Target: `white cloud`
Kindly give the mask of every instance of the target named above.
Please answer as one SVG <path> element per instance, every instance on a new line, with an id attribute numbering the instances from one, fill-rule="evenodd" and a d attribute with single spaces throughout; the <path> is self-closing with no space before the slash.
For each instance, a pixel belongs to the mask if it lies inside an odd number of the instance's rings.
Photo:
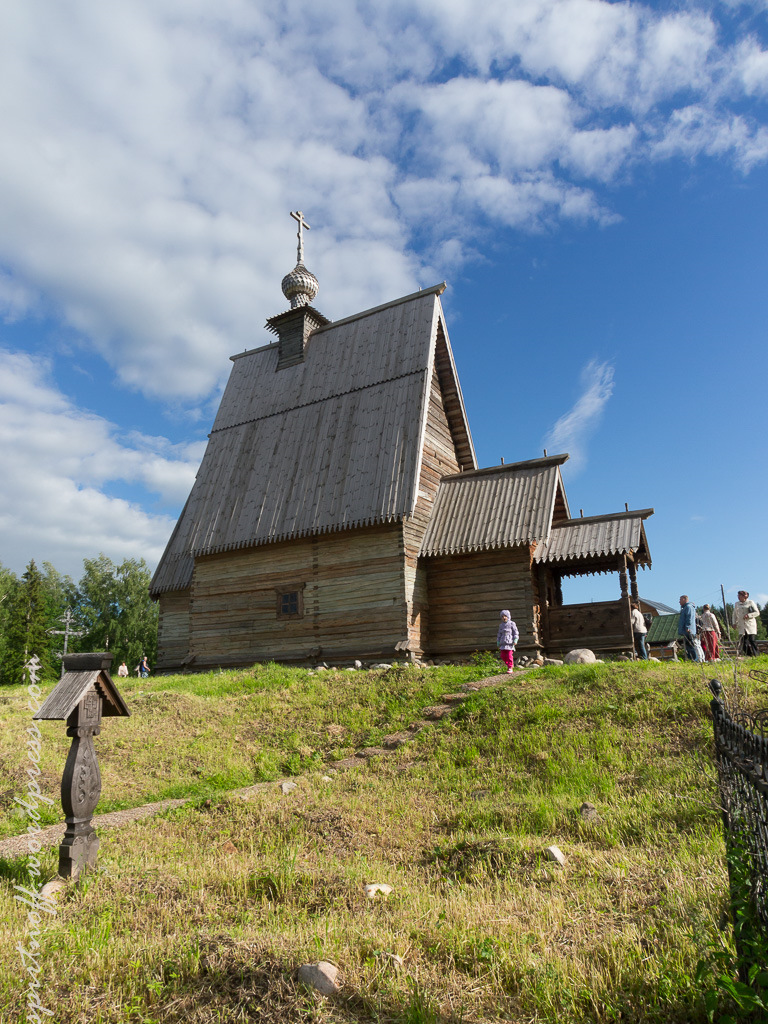
<path id="1" fill-rule="evenodd" d="M 79 576 L 83 558 L 104 552 L 115 559 L 144 556 L 150 564 L 158 560 L 173 527 L 173 518 L 143 512 L 140 503 L 148 490 L 168 502 L 180 505 L 190 490 L 205 445 L 172 445 L 165 439 L 134 434 L 122 438 L 114 425 L 100 417 L 77 409 L 49 382 L 46 365 L 27 355 L 0 349 L 0 475 L 4 482 L 0 498 L 0 544 L 6 564 L 18 572 L 32 558 L 51 561 L 62 571 Z M 110 484 L 136 488 L 137 500 L 109 495 Z"/>
<path id="2" fill-rule="evenodd" d="M 614 368 L 608 363 L 591 360 L 584 368 L 581 374 L 582 393 L 570 411 L 559 418 L 547 435 L 543 442 L 545 447 L 554 454 L 568 452 L 571 457 L 568 465 L 570 473 L 576 473 L 586 465 L 587 457 L 587 442 L 599 423 L 605 406 L 613 393 L 614 385 Z"/>
<path id="3" fill-rule="evenodd" d="M 640 163 L 708 155 L 728 160 L 742 171 L 768 159 L 766 130 L 733 104 L 766 91 L 765 54 L 750 35 L 728 44 L 718 39 L 714 15 L 692 1 L 687 10 L 661 14 L 646 5 L 589 0 L 386 1 L 370 6 L 347 0 L 270 2 L 149 0 L 101 5 L 40 1 L 0 7 L 0 100 L 4 158 L 0 166 L 0 316 L 13 319 L 41 310 L 79 332 L 109 363 L 124 383 L 162 400 L 197 401 L 221 385 L 229 354 L 262 343 L 263 321 L 284 307 L 278 281 L 294 262 L 288 209 L 303 208 L 312 224 L 306 259 L 322 284 L 317 304 L 330 316 L 341 316 L 432 281 L 437 253 L 457 267 L 473 257 L 488 220 L 530 231 L 568 220 L 616 220 L 600 187 Z"/>

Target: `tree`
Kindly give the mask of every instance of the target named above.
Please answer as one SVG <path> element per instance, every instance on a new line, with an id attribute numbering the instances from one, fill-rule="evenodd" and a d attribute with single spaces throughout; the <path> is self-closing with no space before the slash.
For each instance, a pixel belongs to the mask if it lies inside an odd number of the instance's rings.
<path id="1" fill-rule="evenodd" d="M 2 666 L 2 683 L 17 684 L 23 681 L 24 666 L 34 654 L 40 659 L 42 676 L 54 676 L 53 655 L 54 638 L 49 634 L 56 612 L 55 603 L 44 576 L 32 559 L 21 579 L 12 587 L 5 639 L 5 655 Z"/>
<path id="2" fill-rule="evenodd" d="M 151 665 L 156 658 L 158 609 L 149 596 L 150 572 L 144 560 L 127 559 L 118 567 L 103 553 L 96 558 L 84 560 L 84 573 L 78 587 L 78 615 L 85 631 L 78 644 L 80 650 L 102 650 L 114 652 L 116 663 L 123 659 L 133 668 L 146 653 Z"/>
<path id="3" fill-rule="evenodd" d="M 19 583 L 18 579 L 12 571 L 0 564 L 0 681 L 3 676 L 3 667 L 6 657 L 8 628 L 11 609 L 13 605 L 15 590 Z"/>

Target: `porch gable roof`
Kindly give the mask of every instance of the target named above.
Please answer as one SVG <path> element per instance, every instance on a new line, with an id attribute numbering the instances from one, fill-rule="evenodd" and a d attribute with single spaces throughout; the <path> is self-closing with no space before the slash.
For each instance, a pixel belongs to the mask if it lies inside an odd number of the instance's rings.
<path id="1" fill-rule="evenodd" d="M 624 554 L 632 555 L 638 565 L 651 565 L 651 558 L 643 523 L 653 512 L 652 508 L 598 516 L 571 519 L 553 524 L 549 536 L 538 543 L 533 560 L 540 563 L 565 563 L 597 559 Z"/>
<path id="2" fill-rule="evenodd" d="M 556 514 L 570 516 L 559 467 L 569 458 L 566 454 L 531 460 L 444 476 L 440 482 L 432 512 L 420 549 L 420 556 L 452 555 L 535 543 L 548 536 Z"/>

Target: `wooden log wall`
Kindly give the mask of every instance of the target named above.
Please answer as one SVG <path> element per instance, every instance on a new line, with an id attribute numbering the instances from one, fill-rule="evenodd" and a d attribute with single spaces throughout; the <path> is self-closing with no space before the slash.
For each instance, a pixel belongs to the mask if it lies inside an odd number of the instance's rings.
<path id="1" fill-rule="evenodd" d="M 538 637 L 534 615 L 534 598 L 530 550 L 527 545 L 513 548 L 463 555 L 432 558 L 428 560 L 427 575 L 430 599 L 429 612 L 429 654 L 438 657 L 494 648 L 502 608 L 508 608 L 521 633 L 518 650 L 528 653 L 537 650 Z"/>
<path id="2" fill-rule="evenodd" d="M 548 634 L 546 640 L 547 653 L 553 657 L 561 657 L 570 650 L 581 647 L 603 651 L 620 651 L 633 649 L 633 642 L 629 601 L 623 598 L 617 601 L 568 605 L 548 608 Z"/>
<path id="3" fill-rule="evenodd" d="M 180 591 L 173 591 L 162 594 L 159 599 L 158 652 L 157 669 L 166 670 L 179 668 L 188 655 L 190 638 L 189 633 L 190 588 Z"/>
<path id="4" fill-rule="evenodd" d="M 418 553 L 429 519 L 441 478 L 459 471 L 459 463 L 446 411 L 437 358 L 432 375 L 417 501 L 413 515 L 403 524 L 403 555 L 405 566 L 405 598 L 408 611 L 408 632 L 409 650 L 420 656 L 426 651 L 428 638 L 429 601 L 425 560 L 418 561 Z"/>
<path id="5" fill-rule="evenodd" d="M 391 661 L 396 643 L 407 638 L 400 523 L 391 526 L 352 530 L 203 557 L 196 560 L 192 594 L 190 652 L 195 656 L 194 667 L 237 665 L 272 659 L 290 661 L 385 658 Z M 281 619 L 277 614 L 277 592 L 303 587 L 303 617 Z"/>

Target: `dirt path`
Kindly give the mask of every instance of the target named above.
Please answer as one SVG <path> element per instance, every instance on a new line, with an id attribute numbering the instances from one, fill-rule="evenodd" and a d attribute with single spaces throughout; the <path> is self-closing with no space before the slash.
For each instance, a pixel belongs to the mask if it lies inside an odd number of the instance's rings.
<path id="1" fill-rule="evenodd" d="M 446 694 L 443 698 L 445 703 L 423 708 L 424 719 L 414 723 L 408 730 L 384 738 L 384 747 L 364 748 L 351 757 L 328 766 L 328 770 L 345 769 L 362 765 L 371 758 L 394 753 L 399 747 L 413 739 L 422 729 L 446 716 L 472 692 L 510 682 L 508 674 L 500 674 L 461 686 L 464 693 Z M 95 816 L 92 821 L 97 830 L 123 827 L 131 822 L 152 816 L 168 809 L 182 806 L 198 798 L 190 797 L 179 799 L 168 799 Z M 31 837 L 25 833 L 0 841 L 0 857 L 12 858 L 29 853 L 28 842 Z M 44 828 L 33 837 L 42 846 L 58 846 L 64 837 L 65 827 L 64 822 Z M 281 779 L 276 781 L 259 783 L 246 787 L 230 791 L 227 795 L 246 799 L 256 793 L 281 786 L 296 779 Z M 523 674 L 525 669 L 515 671 L 513 679 Z"/>

